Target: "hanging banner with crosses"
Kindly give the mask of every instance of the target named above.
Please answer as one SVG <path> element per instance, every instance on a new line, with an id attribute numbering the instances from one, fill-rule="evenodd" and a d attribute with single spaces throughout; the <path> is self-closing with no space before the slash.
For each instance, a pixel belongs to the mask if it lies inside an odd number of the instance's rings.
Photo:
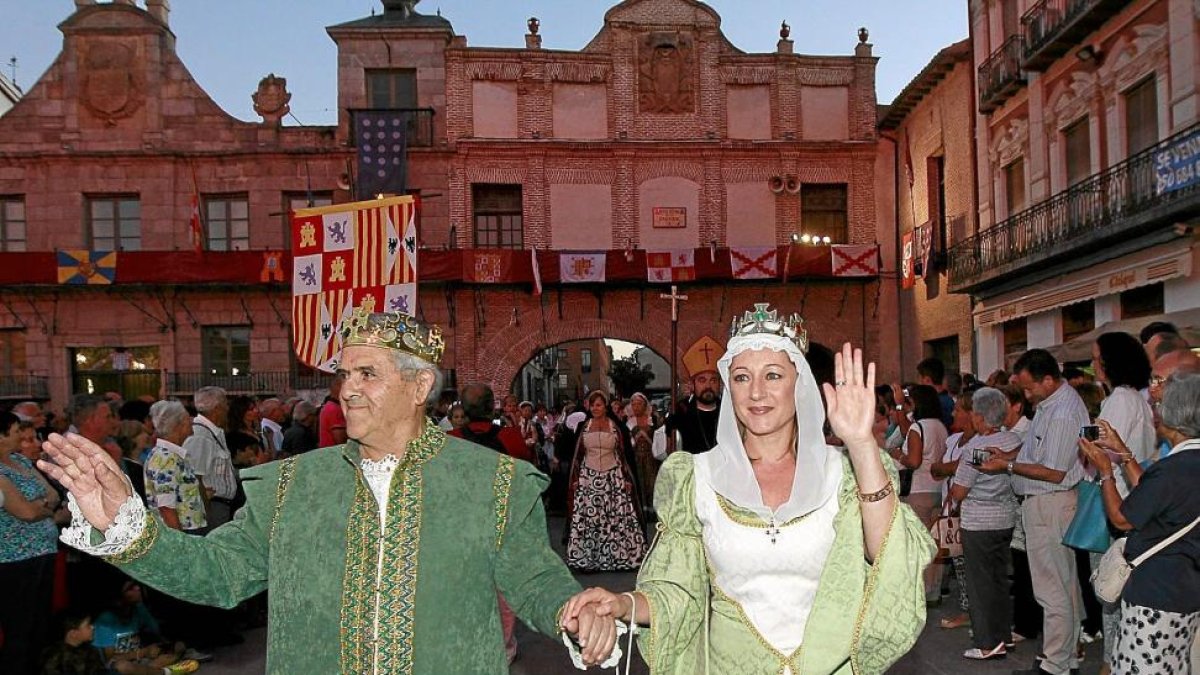
<path id="1" fill-rule="evenodd" d="M 411 315 L 416 312 L 417 289 L 416 205 L 411 195 L 296 210 L 292 213 L 293 288 L 292 318 L 294 348 L 300 362 L 327 372 L 335 372 L 341 349 L 338 327 L 354 308 L 362 306 L 374 311 L 400 311 Z"/>

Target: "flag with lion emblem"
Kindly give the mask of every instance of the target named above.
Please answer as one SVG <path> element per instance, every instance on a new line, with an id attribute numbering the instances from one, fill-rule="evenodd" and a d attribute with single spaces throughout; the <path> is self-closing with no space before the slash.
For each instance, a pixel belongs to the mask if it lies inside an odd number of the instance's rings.
<path id="1" fill-rule="evenodd" d="M 295 352 L 301 362 L 327 372 L 336 371 L 341 348 L 338 326 L 354 308 L 361 306 L 374 311 L 399 311 L 412 315 L 416 311 L 417 279 L 416 203 L 410 195 L 383 199 L 296 210 L 292 215 L 293 287 L 293 335 Z"/>

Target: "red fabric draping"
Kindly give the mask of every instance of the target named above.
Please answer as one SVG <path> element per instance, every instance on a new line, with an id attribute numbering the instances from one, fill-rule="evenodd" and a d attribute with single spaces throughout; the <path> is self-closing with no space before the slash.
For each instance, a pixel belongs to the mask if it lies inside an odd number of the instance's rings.
<path id="1" fill-rule="evenodd" d="M 261 285 L 268 250 L 226 252 L 160 251 L 120 252 L 114 284 L 244 284 Z M 450 250 L 421 250 L 418 255 L 418 282 L 445 282 L 523 284 L 533 284 L 531 260 L 528 252 L 504 249 L 454 249 Z M 43 252 L 0 252 L 0 285 L 57 285 L 57 264 L 55 251 Z M 805 277 L 832 277 L 831 247 L 827 246 L 796 246 L 779 246 L 778 279 L 794 280 Z M 646 282 L 646 251 L 617 249 L 606 252 L 606 281 L 611 282 Z M 708 246 L 694 249 L 697 281 L 733 280 L 729 250 L 719 247 L 714 254 Z M 560 282 L 559 251 L 538 251 L 537 258 L 543 284 L 554 284 Z M 489 282 L 477 278 L 476 259 L 481 255 L 492 261 L 490 269 L 499 269 L 500 275 Z M 278 260 L 283 281 L 270 283 L 288 286 L 292 277 L 292 255 L 284 250 Z"/>

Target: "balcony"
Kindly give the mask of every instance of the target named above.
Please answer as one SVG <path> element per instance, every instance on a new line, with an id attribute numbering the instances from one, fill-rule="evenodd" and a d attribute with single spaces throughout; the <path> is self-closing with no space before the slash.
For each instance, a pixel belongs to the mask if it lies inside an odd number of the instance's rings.
<path id="1" fill-rule="evenodd" d="M 1170 226 L 1198 217 L 1200 206 L 1200 123 L 1106 170 L 1080 182 L 1057 195 L 953 246 L 949 252 L 951 292 L 976 293 L 1020 277 L 1032 283 L 1038 271 L 1061 273 L 1177 237 Z"/>
<path id="2" fill-rule="evenodd" d="M 31 400 L 46 400 L 50 398 L 49 387 L 49 377 L 40 375 L 29 374 L 21 375 L 15 374 L 10 376 L 0 376 L 0 400 L 14 400 L 18 401 Z"/>
<path id="3" fill-rule="evenodd" d="M 1086 37 L 1128 4 L 1130 0 L 1038 0 L 1021 18 L 1025 41 L 1021 65 L 1027 71 L 1043 71 L 1055 61 L 1083 42 Z"/>
<path id="4" fill-rule="evenodd" d="M 167 374 L 167 396 L 191 396 L 198 389 L 205 386 L 219 386 L 231 394 L 259 396 L 266 396 L 293 393 L 298 390 L 327 388 L 333 378 L 332 374 L 282 371 L 264 371 L 235 375 L 191 372 L 176 372 Z"/>
<path id="5" fill-rule="evenodd" d="M 1024 72 L 1021 67 L 1021 60 L 1024 48 L 1024 41 L 1022 35 L 1014 34 L 1004 41 L 998 49 L 990 55 L 978 69 L 979 107 L 981 113 L 989 114 L 1000 107 L 1009 98 L 1023 87 L 1026 82 Z"/>
<path id="6" fill-rule="evenodd" d="M 402 114 L 406 122 L 406 144 L 408 148 L 421 147 L 432 147 L 434 143 L 434 120 L 435 110 L 431 108 L 405 108 L 401 109 L 388 109 L 387 112 L 397 112 Z M 378 109 L 374 112 L 386 112 L 382 109 Z M 349 110 L 352 114 L 358 110 Z"/>

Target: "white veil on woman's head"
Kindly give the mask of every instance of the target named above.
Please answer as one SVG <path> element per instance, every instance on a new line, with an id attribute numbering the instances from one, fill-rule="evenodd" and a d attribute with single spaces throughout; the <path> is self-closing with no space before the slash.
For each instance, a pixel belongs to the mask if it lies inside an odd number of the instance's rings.
<path id="1" fill-rule="evenodd" d="M 807 343 L 801 319 L 796 315 L 780 321 L 775 310 L 767 311 L 767 304 L 756 304 L 755 310 L 734 321 L 733 334 L 717 367 L 727 391 L 720 404 L 716 446 L 709 452 L 696 457 L 707 465 L 707 481 L 717 493 L 738 506 L 752 511 L 763 518 L 783 522 L 806 514 L 820 507 L 836 494 L 841 478 L 841 454 L 826 444 L 824 435 L 825 413 L 818 386 L 801 349 Z M 790 498 L 774 512 L 765 505 L 761 491 L 743 444 L 730 390 L 729 373 L 732 360 L 742 352 L 766 349 L 785 353 L 798 371 L 794 397 L 797 425 L 796 469 Z"/>

